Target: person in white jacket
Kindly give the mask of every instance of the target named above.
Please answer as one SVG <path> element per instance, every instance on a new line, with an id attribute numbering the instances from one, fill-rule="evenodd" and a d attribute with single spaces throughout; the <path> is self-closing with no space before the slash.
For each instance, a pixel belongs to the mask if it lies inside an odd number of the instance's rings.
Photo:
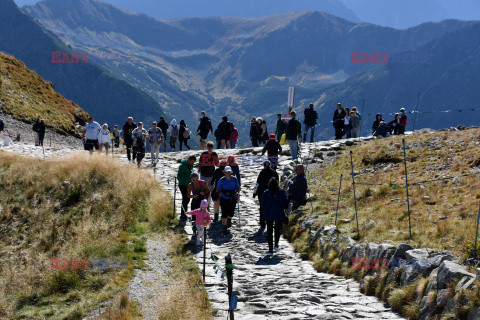
<path id="1" fill-rule="evenodd" d="M 158 162 L 160 145 L 164 144 L 165 140 L 163 133 L 159 127 L 157 127 L 157 122 L 153 122 L 152 124 L 152 128 L 149 129 L 148 134 L 148 140 L 150 144 L 151 148 L 151 157 L 152 165 L 156 164 Z"/>
<path id="2" fill-rule="evenodd" d="M 167 131 L 169 134 L 170 132 L 170 146 L 172 151 L 175 152 L 175 146 L 179 133 L 179 127 L 176 122 L 176 119 L 173 119 Z"/>
<path id="3" fill-rule="evenodd" d="M 111 138 L 110 136 L 110 132 L 108 129 L 108 124 L 104 123 L 106 124 L 103 124 L 102 128 L 99 132 L 98 137 L 99 148 L 99 152 L 102 152 L 103 147 L 105 147 L 106 155 L 108 155 L 108 150 L 109 152 Z"/>

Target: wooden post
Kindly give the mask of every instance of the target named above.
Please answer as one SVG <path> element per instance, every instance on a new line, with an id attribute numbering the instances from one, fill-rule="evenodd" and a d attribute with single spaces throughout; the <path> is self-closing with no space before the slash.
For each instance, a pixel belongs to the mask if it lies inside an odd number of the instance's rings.
<path id="1" fill-rule="evenodd" d="M 404 158 L 405 176 L 406 182 L 405 182 L 407 197 L 407 205 L 409 221 L 409 226 L 410 240 L 412 240 L 411 227 L 410 207 L 409 204 L 409 195 L 408 180 L 407 165 L 406 160 L 406 156 L 405 139 L 402 139 L 403 144 Z"/>
<path id="2" fill-rule="evenodd" d="M 337 205 L 335 219 L 335 225 L 337 225 L 337 219 L 339 207 L 339 202 L 341 190 L 341 186 L 342 182 L 343 174 L 341 174 L 339 188 L 338 192 Z"/>
<path id="3" fill-rule="evenodd" d="M 229 267 L 232 266 L 232 261 L 230 253 L 225 257 L 226 267 L 227 282 L 228 288 L 229 308 L 229 312 L 230 320 L 234 320 L 234 312 L 235 311 L 230 308 L 232 298 L 233 284 L 233 268 Z"/>
<path id="4" fill-rule="evenodd" d="M 355 213 L 357 229 L 357 240 L 360 239 L 359 233 L 358 218 L 357 206 L 356 195 L 355 184 L 353 166 L 353 162 L 352 151 L 350 151 L 351 166 L 352 184 L 354 197 Z"/>
<path id="5" fill-rule="evenodd" d="M 475 239 L 474 250 L 474 258 L 476 258 L 477 245 L 478 233 L 480 218 L 480 204 L 479 206 L 479 210 L 477 218 L 477 223 Z"/>

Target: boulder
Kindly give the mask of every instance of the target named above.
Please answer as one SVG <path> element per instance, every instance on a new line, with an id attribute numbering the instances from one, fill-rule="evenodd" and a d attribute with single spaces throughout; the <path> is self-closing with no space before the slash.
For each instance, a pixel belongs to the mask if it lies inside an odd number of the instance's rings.
<path id="1" fill-rule="evenodd" d="M 346 142 L 345 140 L 345 145 L 348 146 L 352 146 L 356 143 L 355 142 L 351 140 L 347 140 Z"/>
<path id="2" fill-rule="evenodd" d="M 327 155 L 328 156 L 330 157 L 335 156 L 335 152 L 331 151 L 332 152 L 328 152 Z"/>
<path id="3" fill-rule="evenodd" d="M 476 279 L 468 276 L 465 276 L 458 282 L 455 288 L 456 293 L 457 292 L 463 289 L 468 289 L 474 282 L 475 280 Z"/>
<path id="4" fill-rule="evenodd" d="M 338 229 L 333 225 L 328 225 L 321 228 L 316 232 L 311 241 L 311 244 L 315 243 L 318 239 L 324 236 L 331 238 L 337 237 L 339 233 Z"/>
<path id="5" fill-rule="evenodd" d="M 410 249 L 412 250 L 407 250 L 405 253 L 405 259 L 410 260 L 420 260 L 428 258 L 429 254 L 428 250 L 426 249 Z"/>
<path id="6" fill-rule="evenodd" d="M 413 249 L 410 245 L 406 244 L 400 244 L 396 249 L 394 254 L 393 257 L 395 258 L 399 258 L 406 259 L 405 252 L 406 254 L 406 251 Z"/>
<path id="7" fill-rule="evenodd" d="M 366 257 L 367 259 L 371 259 L 376 257 L 375 255 L 379 246 L 379 245 L 374 243 L 371 243 L 367 244 L 365 252 L 366 253 Z"/>
<path id="8" fill-rule="evenodd" d="M 380 244 L 377 249 L 377 251 L 375 255 L 376 258 L 381 259 L 390 259 L 393 255 L 396 250 L 396 247 L 392 245 L 388 244 Z"/>
<path id="9" fill-rule="evenodd" d="M 465 267 L 461 265 L 451 261 L 443 261 L 440 266 L 438 270 L 437 281 L 437 290 L 442 290 L 447 288 L 448 284 L 452 282 L 465 276 L 475 278 L 474 274 L 468 272 Z"/>

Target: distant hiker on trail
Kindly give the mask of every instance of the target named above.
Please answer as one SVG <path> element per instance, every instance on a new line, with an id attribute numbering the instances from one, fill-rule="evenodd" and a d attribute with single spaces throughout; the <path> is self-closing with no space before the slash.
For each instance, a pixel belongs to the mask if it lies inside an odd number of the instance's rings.
<path id="1" fill-rule="evenodd" d="M 351 135 L 353 138 L 357 138 L 359 128 L 360 124 L 360 119 L 358 115 L 355 110 L 356 110 L 355 106 L 350 113 L 351 134 Z"/>
<path id="2" fill-rule="evenodd" d="M 275 131 L 276 139 L 279 143 L 280 142 L 283 134 L 284 134 L 286 125 L 284 120 L 282 118 L 282 114 L 278 112 L 277 116 L 276 129 Z"/>
<path id="3" fill-rule="evenodd" d="M 341 103 L 337 103 L 337 108 L 334 113 L 333 118 L 333 126 L 335 130 L 335 139 L 338 140 L 342 139 L 344 127 L 344 122 L 345 112 L 343 108 L 342 107 Z"/>
<path id="4" fill-rule="evenodd" d="M 218 147 L 219 149 L 222 148 L 230 149 L 230 141 L 231 133 L 233 132 L 234 128 L 233 124 L 229 121 L 227 116 L 223 116 L 222 118 L 222 122 L 220 122 L 217 128 L 216 132 L 217 142 L 219 138 L 220 139 L 221 147 Z"/>
<path id="5" fill-rule="evenodd" d="M 285 209 L 288 204 L 287 196 L 284 190 L 280 189 L 278 180 L 275 178 L 271 178 L 268 184 L 268 188 L 261 197 L 260 204 L 264 211 L 264 216 L 267 226 L 267 239 L 269 247 L 268 255 L 273 255 L 273 250 L 278 251 L 279 247 L 279 243 L 283 222 L 285 219 Z"/>
<path id="6" fill-rule="evenodd" d="M 43 146 L 44 139 L 45 135 L 46 128 L 45 126 L 44 119 L 40 119 L 40 121 L 38 125 L 38 130 L 39 146 Z"/>
<path id="7" fill-rule="evenodd" d="M 106 156 L 108 153 L 110 146 L 111 141 L 110 138 L 110 132 L 108 128 L 108 124 L 106 124 L 106 123 L 102 125 L 102 129 L 100 131 L 98 135 L 99 151 L 100 152 L 102 152 L 103 148 L 104 146 L 105 148 Z"/>
<path id="8" fill-rule="evenodd" d="M 216 187 L 221 178 L 225 176 L 225 172 L 224 170 L 227 165 L 226 161 L 221 161 L 219 167 L 220 168 L 215 169 L 213 176 L 213 177 L 209 186 L 212 191 L 211 192 L 211 197 L 214 202 L 214 222 L 217 222 L 219 217 L 219 205 L 220 195 Z"/>
<path id="9" fill-rule="evenodd" d="M 210 191 L 204 180 L 199 180 L 199 176 L 196 172 L 191 173 L 191 178 L 192 182 L 188 185 L 187 192 L 188 197 L 191 199 L 191 210 L 199 209 L 201 201 L 206 200 L 208 206 L 208 200 L 207 200 L 210 196 Z M 197 230 L 195 225 L 193 225 L 192 229 L 195 234 Z M 193 216 L 191 221 L 195 222 L 195 216 Z"/>
<path id="10" fill-rule="evenodd" d="M 154 121 L 152 124 L 152 128 L 149 129 L 148 134 L 148 139 L 151 149 L 151 157 L 152 165 L 158 163 L 159 157 L 159 149 L 161 145 L 165 143 L 165 139 L 162 130 L 158 127 L 156 122 Z"/>
<path id="11" fill-rule="evenodd" d="M 186 145 L 185 146 L 189 151 L 190 149 L 190 148 L 187 143 L 190 138 L 190 131 L 186 124 L 184 120 L 181 120 L 180 122 L 179 137 L 179 144 L 180 142 L 179 150 L 182 151 L 182 143 Z"/>
<path id="12" fill-rule="evenodd" d="M 405 129 L 407 124 L 407 120 L 408 116 L 405 114 L 405 110 L 406 109 L 402 108 L 400 110 L 400 114 L 399 125 L 400 123 L 399 130 L 399 134 L 403 135 L 405 133 Z"/>
<path id="13" fill-rule="evenodd" d="M 374 133 L 373 132 L 373 136 L 380 136 L 387 137 L 389 134 L 389 132 L 387 124 L 382 120 L 379 124 Z"/>
<path id="14" fill-rule="evenodd" d="M 381 114 L 376 114 L 376 118 L 372 125 L 372 134 L 374 134 L 380 124 L 381 121 L 383 121 L 382 116 Z"/>
<path id="15" fill-rule="evenodd" d="M 267 125 L 266 126 L 266 121 L 264 120 L 260 117 L 257 118 L 257 119 L 259 134 L 259 146 L 263 146 L 261 145 L 264 144 L 269 140 Z"/>
<path id="16" fill-rule="evenodd" d="M 252 145 L 253 147 L 257 147 L 259 146 L 258 142 L 259 136 L 258 124 L 256 120 L 256 117 L 252 117 L 251 122 L 249 136 L 250 134 L 250 140 L 252 141 Z"/>
<path id="17" fill-rule="evenodd" d="M 200 179 L 206 182 L 207 186 L 208 186 L 210 191 L 212 191 L 213 187 L 211 184 L 214 174 L 216 166 L 219 166 L 219 159 L 217 153 L 213 151 L 214 147 L 214 143 L 210 141 L 206 144 L 207 148 L 207 151 L 204 151 L 200 156 L 199 163 L 199 167 L 198 171 L 200 175 Z"/>
<path id="18" fill-rule="evenodd" d="M 176 122 L 176 119 L 173 119 L 171 122 L 167 132 L 171 133 L 170 134 L 170 143 L 171 151 L 175 152 L 175 146 L 177 139 L 179 135 L 179 128 Z"/>
<path id="19" fill-rule="evenodd" d="M 400 114 L 395 112 L 394 119 L 387 124 L 387 129 L 390 134 L 397 135 L 399 134 L 400 125 L 399 122 L 400 118 Z"/>
<path id="20" fill-rule="evenodd" d="M 304 120 L 305 128 L 303 140 L 305 142 L 307 142 L 307 134 L 310 129 L 311 132 L 310 139 L 310 143 L 314 143 L 314 138 L 315 128 L 317 123 L 318 115 L 316 111 L 314 109 L 314 104 L 310 103 L 309 107 L 304 110 L 304 114 L 305 118 Z"/>
<path id="21" fill-rule="evenodd" d="M 118 128 L 118 125 L 115 125 L 114 128 L 113 132 L 114 142 L 114 146 L 115 148 L 119 148 L 120 142 L 120 132 Z"/>
<path id="22" fill-rule="evenodd" d="M 239 134 L 238 130 L 235 126 L 233 123 L 234 130 L 231 134 L 230 141 L 230 145 L 231 149 L 235 149 L 238 139 Z"/>
<path id="23" fill-rule="evenodd" d="M 236 161 L 236 157 L 234 156 L 228 156 L 227 162 L 227 166 L 230 166 L 232 170 L 233 175 L 237 178 L 238 182 L 238 183 L 241 187 L 241 180 L 240 169 L 238 164 Z"/>
<path id="24" fill-rule="evenodd" d="M 134 159 L 136 158 L 138 168 L 142 167 L 141 166 L 141 162 L 145 156 L 145 152 L 146 140 L 148 136 L 148 134 L 147 130 L 143 128 L 143 123 L 139 122 L 137 128 L 133 130 L 132 134 L 133 142 L 133 147 Z"/>
<path id="25" fill-rule="evenodd" d="M 133 121 L 133 117 L 129 117 L 122 130 L 123 131 L 123 135 L 124 143 L 126 146 L 127 153 L 127 157 L 129 162 L 131 161 L 135 164 L 135 155 L 134 153 L 132 157 L 131 155 L 131 151 L 133 143 L 132 133 L 133 131 L 137 126 Z"/>
<path id="26" fill-rule="evenodd" d="M 211 221 L 211 214 L 207 211 L 208 203 L 205 199 L 200 202 L 200 208 L 191 211 L 186 213 L 188 215 L 192 215 L 192 221 L 195 221 L 195 225 L 198 233 L 196 240 L 196 245 L 201 246 L 205 243 L 205 238 L 206 228 L 210 225 Z"/>
<path id="27" fill-rule="evenodd" d="M 35 139 L 35 146 L 39 146 L 39 131 L 38 133 L 40 121 L 40 117 L 38 117 L 36 121 L 33 125 L 32 130 L 34 131 Z M 2 123 L 3 125 L 3 120 Z"/>
<path id="28" fill-rule="evenodd" d="M 185 221 L 187 217 L 186 217 L 185 213 L 188 208 L 188 206 L 190 199 L 188 196 L 188 186 L 191 182 L 191 175 L 196 158 L 193 154 L 186 159 L 181 160 L 177 175 L 178 185 L 182 195 L 182 203 L 180 220 Z"/>
<path id="29" fill-rule="evenodd" d="M 165 121 L 164 117 L 160 117 L 160 121 L 158 122 L 158 126 L 161 130 L 162 132 L 164 137 L 163 142 L 164 152 L 166 152 L 166 145 L 167 137 L 167 133 L 169 126 L 167 122 Z"/>
<path id="30" fill-rule="evenodd" d="M 201 114 L 200 122 L 196 132 L 197 137 L 199 134 L 200 138 L 200 149 L 203 150 L 206 148 L 207 142 L 206 140 L 209 132 L 213 135 L 213 130 L 212 126 L 211 121 L 206 115 L 205 111 L 202 111 Z"/>
<path id="31" fill-rule="evenodd" d="M 226 235 L 228 234 L 228 228 L 231 224 L 231 220 L 234 215 L 237 201 L 240 197 L 239 193 L 240 189 L 239 183 L 236 177 L 232 176 L 232 170 L 230 166 L 226 166 L 224 170 L 225 176 L 220 179 L 217 185 L 217 190 L 220 194 L 220 201 L 221 213 L 223 229 L 223 234 Z"/>
<path id="32" fill-rule="evenodd" d="M 84 146 L 85 150 L 88 150 L 90 154 L 93 154 L 94 149 L 94 147 L 97 151 L 99 147 L 98 142 L 98 134 L 101 129 L 101 127 L 97 122 L 93 121 L 93 117 L 89 117 L 85 126 L 85 128 L 82 137 L 84 139 L 86 138 Z"/>
<path id="33" fill-rule="evenodd" d="M 288 197 L 289 203 L 288 212 L 289 214 L 292 210 L 296 210 L 300 205 L 304 205 L 306 202 L 306 196 L 308 188 L 308 185 L 303 165 L 300 164 L 295 167 L 296 177 L 294 177 L 288 189 Z"/>
<path id="34" fill-rule="evenodd" d="M 253 196 L 254 198 L 258 196 L 259 201 L 260 201 L 264 192 L 268 187 L 269 182 L 272 178 L 279 179 L 278 173 L 274 170 L 271 167 L 270 161 L 266 160 L 263 164 L 264 168 L 261 170 L 257 179 L 255 188 Z M 259 217 L 260 228 L 257 233 L 262 235 L 265 230 L 266 224 L 264 218 L 264 210 L 261 205 L 259 208 L 260 219 Z"/>
<path id="35" fill-rule="evenodd" d="M 286 138 L 289 142 L 290 151 L 292 158 L 292 160 L 296 160 L 298 157 L 298 141 L 299 137 L 301 140 L 301 126 L 300 122 L 296 119 L 296 113 L 297 112 L 293 111 L 289 114 L 293 117 L 288 121 L 286 128 Z"/>
<path id="36" fill-rule="evenodd" d="M 275 138 L 275 134 L 270 134 L 270 139 L 265 145 L 262 151 L 262 157 L 267 151 L 267 156 L 272 168 L 276 170 L 278 165 L 278 161 L 279 153 L 282 152 L 282 148 L 280 144 Z"/>
<path id="37" fill-rule="evenodd" d="M 344 131 L 346 138 L 347 139 L 351 138 L 351 120 L 350 109 L 347 107 L 344 108 L 345 113 L 344 122 Z"/>

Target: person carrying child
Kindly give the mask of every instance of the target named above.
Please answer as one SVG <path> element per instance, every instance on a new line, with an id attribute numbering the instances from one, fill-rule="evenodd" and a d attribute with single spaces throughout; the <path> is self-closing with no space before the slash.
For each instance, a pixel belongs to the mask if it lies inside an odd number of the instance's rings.
<path id="1" fill-rule="evenodd" d="M 206 228 L 211 224 L 211 218 L 210 214 L 207 209 L 208 205 L 208 201 L 204 199 L 200 204 L 200 208 L 190 211 L 185 214 L 192 215 L 192 218 L 195 217 L 195 224 L 197 228 L 197 232 L 196 245 L 201 246 L 205 243 L 205 238 Z"/>

